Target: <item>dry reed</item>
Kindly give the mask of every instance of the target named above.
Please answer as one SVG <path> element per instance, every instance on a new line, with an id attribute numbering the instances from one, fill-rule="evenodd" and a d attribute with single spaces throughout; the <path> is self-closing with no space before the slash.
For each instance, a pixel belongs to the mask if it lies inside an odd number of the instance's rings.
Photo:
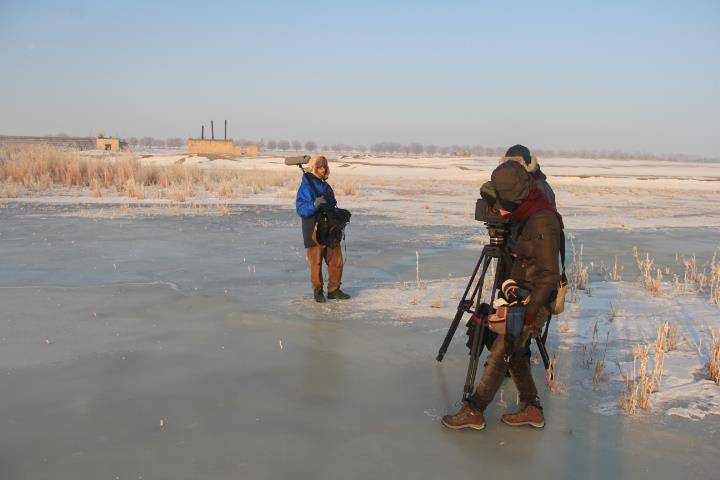
<path id="1" fill-rule="evenodd" d="M 571 245 L 573 253 L 573 260 L 568 270 L 568 287 L 570 291 L 569 300 L 572 304 L 578 301 L 579 290 L 587 290 L 587 286 L 589 281 L 589 267 L 584 263 L 583 252 L 584 247 L 582 243 L 580 246 L 579 252 L 575 250 L 575 245 L 571 237 Z"/>
<path id="2" fill-rule="evenodd" d="M 606 340 L 602 357 L 600 361 L 596 362 L 594 371 L 593 382 L 595 384 L 599 384 L 602 379 L 602 375 L 604 371 L 605 366 L 605 362 L 609 341 L 610 330 L 609 329 L 606 336 Z"/>
<path id="3" fill-rule="evenodd" d="M 553 355 L 549 362 L 548 368 L 546 371 L 546 384 L 549 391 L 556 394 L 561 393 L 565 391 L 565 387 L 560 381 L 558 375 L 557 363 L 558 359 L 556 355 Z"/>
<path id="4" fill-rule="evenodd" d="M 668 342 L 668 326 L 667 322 L 658 327 L 654 348 L 652 365 L 649 369 L 651 344 L 637 345 L 633 352 L 633 363 L 632 376 L 625 374 L 625 390 L 620 402 L 622 410 L 628 414 L 635 414 L 639 408 L 648 409 L 652 402 L 652 396 L 659 388 L 662 379 L 665 350 Z"/>
<path id="5" fill-rule="evenodd" d="M 0 147 L 0 197 L 16 197 L 22 194 L 51 192 L 57 188 L 88 190 L 94 197 L 101 197 L 113 191 L 118 194 L 140 199 L 148 196 L 171 199 L 176 202 L 182 202 L 197 195 L 201 188 L 206 192 L 218 192 L 219 198 L 233 198 L 237 193 L 254 194 L 274 190 L 284 192 L 295 189 L 298 184 L 297 173 L 289 171 L 271 171 L 255 169 L 206 169 L 180 164 L 165 166 L 144 165 L 137 157 L 130 155 L 96 158 L 84 156 L 74 150 L 63 150 L 47 145 L 9 145 Z M 339 182 L 341 191 L 348 195 L 356 195 L 359 190 L 357 181 L 344 180 Z"/>
<path id="6" fill-rule="evenodd" d="M 650 292 L 654 296 L 661 296 L 662 294 L 663 274 L 661 268 L 655 268 L 654 261 L 655 260 L 646 253 L 644 258 L 641 257 L 637 247 L 633 247 L 633 254 L 640 272 L 640 281 L 644 288 Z"/>
<path id="7" fill-rule="evenodd" d="M 708 371 L 709 379 L 718 385 L 720 385 L 720 334 L 711 328 L 710 332 L 709 357 L 706 367 Z"/>

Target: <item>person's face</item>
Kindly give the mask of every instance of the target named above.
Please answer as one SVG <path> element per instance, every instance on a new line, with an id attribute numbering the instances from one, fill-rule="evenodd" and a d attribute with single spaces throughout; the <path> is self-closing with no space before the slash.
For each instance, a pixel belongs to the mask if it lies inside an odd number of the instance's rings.
<path id="1" fill-rule="evenodd" d="M 327 167 L 323 165 L 321 165 L 317 167 L 317 173 L 320 178 L 322 178 L 326 177 L 327 171 Z"/>

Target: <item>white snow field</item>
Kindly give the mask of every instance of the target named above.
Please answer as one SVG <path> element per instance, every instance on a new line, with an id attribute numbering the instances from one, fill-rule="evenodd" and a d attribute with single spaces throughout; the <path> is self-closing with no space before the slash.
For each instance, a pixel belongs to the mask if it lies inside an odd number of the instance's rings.
<path id="1" fill-rule="evenodd" d="M 93 198 L 88 191 L 56 191 L 51 195 L 0 199 L 0 417 L 0 478 L 218 479 L 223 478 L 462 478 L 514 474 L 539 478 L 715 478 L 720 467 L 720 387 L 707 378 L 711 330 L 720 331 L 720 306 L 710 302 L 710 291 L 684 282 L 685 262 L 694 255 L 701 272 L 720 247 L 720 163 L 567 159 L 539 159 L 555 191 L 568 236 L 568 264 L 582 252 L 589 276 L 587 285 L 573 294 L 565 312 L 551 322 L 548 350 L 556 359 L 555 383 L 549 389 L 541 363 L 533 367 L 548 422 L 542 431 L 501 425 L 499 415 L 516 407 L 515 387 L 508 380 L 487 413 L 488 427 L 480 433 L 443 430 L 439 418 L 458 408 L 467 362 L 464 328 L 459 329 L 442 364 L 434 359 L 486 237 L 484 225 L 473 220 L 475 198 L 498 160 L 491 158 L 412 158 L 360 156 L 332 161 L 330 183 L 335 186 L 340 205 L 354 212 L 347 233 L 344 289 L 354 297 L 346 302 L 313 303 L 294 200 L 295 182 L 224 200 L 204 191 L 182 204 L 160 199 L 133 200 L 119 196 Z M 630 415 L 620 407 L 637 345 L 654 345 L 657 330 L 665 321 L 673 328 L 675 346 L 664 354 L 663 369 L 648 406 Z M 145 163 L 243 169 L 259 178 L 269 171 L 300 177 L 297 168 L 283 165 L 282 158 L 210 159 L 178 153 L 141 158 Z M 652 256 L 664 274 L 659 294 L 640 285 L 633 247 Z M 229 209 L 226 216 L 213 205 L 221 203 Z M 619 276 L 611 273 L 617 258 Z"/>

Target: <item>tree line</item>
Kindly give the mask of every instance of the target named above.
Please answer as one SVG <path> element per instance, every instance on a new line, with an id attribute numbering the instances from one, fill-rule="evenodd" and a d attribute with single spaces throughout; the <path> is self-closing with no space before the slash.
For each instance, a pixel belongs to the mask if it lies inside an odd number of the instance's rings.
<path id="1" fill-rule="evenodd" d="M 236 143 L 257 145 L 261 151 L 308 153 L 369 154 L 417 156 L 502 156 L 508 147 L 489 147 L 480 145 L 455 144 L 442 146 L 417 142 L 406 143 L 392 142 L 379 142 L 368 145 L 362 144 L 347 144 L 341 143 L 323 144 L 310 140 L 304 142 L 293 140 L 238 139 Z M 663 154 L 644 152 L 627 152 L 619 150 L 574 150 L 536 149 L 529 145 L 534 154 L 540 157 L 575 158 L 638 159 L 672 160 L 679 161 L 719 161 L 718 157 L 708 157 L 675 153 Z M 132 147 L 155 147 L 180 148 L 186 146 L 186 140 L 179 137 L 160 139 L 148 136 L 142 137 L 129 137 L 123 139 Z M 58 133 L 50 136 L 67 137 L 66 133 Z"/>

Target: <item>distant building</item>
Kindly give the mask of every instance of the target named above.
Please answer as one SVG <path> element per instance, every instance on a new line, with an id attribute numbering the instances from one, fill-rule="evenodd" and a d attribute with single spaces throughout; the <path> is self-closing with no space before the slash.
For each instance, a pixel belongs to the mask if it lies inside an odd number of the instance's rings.
<path id="1" fill-rule="evenodd" d="M 10 144 L 21 145 L 51 145 L 60 148 L 68 148 L 82 150 L 92 150 L 96 148 L 96 143 L 94 137 L 80 137 L 58 136 L 0 136 L 0 145 L 6 145 Z"/>
<path id="2" fill-rule="evenodd" d="M 247 157 L 248 156 L 257 156 L 258 152 L 258 145 L 238 145 L 232 140 L 198 139 L 188 139 L 188 154 L 211 155 L 226 155 Z"/>
<path id="3" fill-rule="evenodd" d="M 99 150 L 107 151 L 111 151 L 115 152 L 128 150 L 128 144 L 118 138 L 98 136 L 96 140 L 97 148 Z"/>

